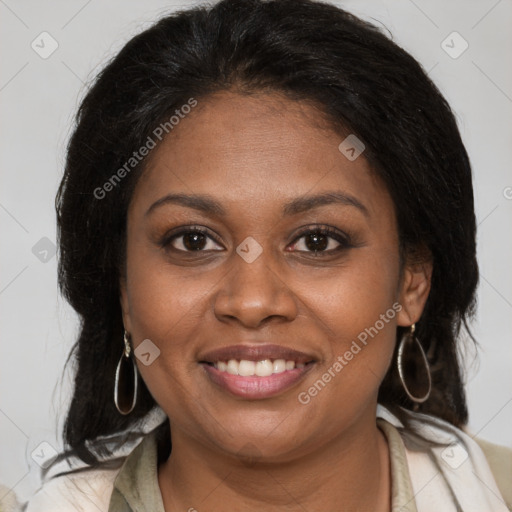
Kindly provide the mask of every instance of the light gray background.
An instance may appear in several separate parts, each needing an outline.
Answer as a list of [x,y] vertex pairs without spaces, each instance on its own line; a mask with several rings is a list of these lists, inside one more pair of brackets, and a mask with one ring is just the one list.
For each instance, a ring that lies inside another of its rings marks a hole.
[[[0,358],[0,482],[25,499],[38,484],[38,467],[30,453],[43,441],[60,450],[59,432],[70,391],[70,374],[63,376],[63,366],[76,334],[75,314],[57,294],[56,261],[48,241],[39,242],[44,237],[55,243],[54,197],[63,169],[64,150],[75,110],[89,80],[126,41],[164,13],[178,6],[187,7],[197,2],[68,0],[36,1],[0,0],[0,43],[2,64],[0,73],[1,147],[0,223],[2,236],[0,279],[1,349]],[[512,447],[512,351],[510,347],[512,327],[512,184],[511,159],[512,70],[510,66],[512,0],[403,0],[399,1],[349,0],[336,3],[364,18],[387,27],[396,41],[418,59],[441,89],[457,114],[460,129],[473,165],[477,216],[479,224],[478,242],[481,271],[478,316],[473,328],[480,345],[478,360],[472,350],[467,355],[467,383],[471,431],[488,440]],[[58,43],[58,49],[45,60],[30,47],[33,40],[40,43],[42,31],[47,31]],[[456,30],[470,46],[456,59],[448,55],[441,44],[453,46],[452,52],[462,49],[463,40],[450,34]]]

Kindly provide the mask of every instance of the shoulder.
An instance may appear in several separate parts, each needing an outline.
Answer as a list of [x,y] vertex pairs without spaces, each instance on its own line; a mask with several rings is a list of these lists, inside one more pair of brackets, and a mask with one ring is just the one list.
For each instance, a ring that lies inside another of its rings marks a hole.
[[[399,419],[384,408],[380,409],[379,416],[390,423],[398,432],[404,444],[409,473],[419,510],[433,510],[432,503],[438,503],[441,507],[443,500],[455,499],[462,510],[512,510],[511,492],[512,482],[512,450],[479,440],[464,428],[460,429],[436,417],[417,412],[405,411],[403,420]],[[438,475],[438,479],[432,479],[432,475]]]
[[56,476],[45,482],[42,486],[24,506],[23,512],[108,512],[115,479],[120,471],[119,467],[108,469],[85,469]]
[[72,464],[65,457],[62,461],[62,466],[56,465],[50,476],[44,478],[42,487],[23,505],[22,512],[107,512],[112,504],[112,510],[121,510],[115,501],[117,494],[113,492],[118,478],[122,476],[128,487],[133,487],[132,480],[137,478],[132,466],[136,467],[140,459],[149,456],[153,453],[156,459],[156,438],[159,428],[168,419],[163,411],[157,405],[144,417],[125,430],[96,439],[98,445],[112,455],[103,460],[98,467],[83,466],[83,462],[71,456]]
[[499,488],[509,508],[512,508],[512,449],[510,448],[494,444],[484,440],[475,437],[474,439],[480,447],[484,454]]

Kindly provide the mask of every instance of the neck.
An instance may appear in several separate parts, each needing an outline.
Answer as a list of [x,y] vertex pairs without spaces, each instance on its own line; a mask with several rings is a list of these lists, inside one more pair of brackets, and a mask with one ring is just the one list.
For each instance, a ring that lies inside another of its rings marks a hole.
[[176,429],[172,429],[172,455],[158,468],[158,479],[166,512],[170,512],[196,509],[201,512],[227,510],[333,510],[340,509],[357,511],[370,510],[377,512],[388,512],[390,508],[390,482],[389,457],[386,439],[377,426],[374,420],[366,423],[366,429],[359,423],[307,454],[290,461],[273,463],[241,463],[238,459],[208,448]]

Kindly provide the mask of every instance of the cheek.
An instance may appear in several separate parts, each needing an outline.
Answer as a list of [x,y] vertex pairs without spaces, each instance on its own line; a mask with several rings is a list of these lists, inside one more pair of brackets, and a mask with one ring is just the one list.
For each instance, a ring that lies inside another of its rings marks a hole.
[[343,265],[329,273],[322,276],[305,275],[302,289],[305,296],[308,296],[308,303],[317,311],[319,316],[328,319],[328,324],[333,324],[333,333],[356,335],[361,330],[374,324],[398,299],[399,264],[398,255],[392,252],[379,251],[370,247],[354,251],[350,258]]
[[190,278],[190,274],[179,267],[169,264],[158,247],[152,247],[149,243],[144,241],[145,237],[144,233],[134,232],[129,238],[127,250],[127,290],[131,323],[136,336],[144,338],[154,338],[155,343],[171,345],[170,341],[181,339],[175,334],[190,324],[197,324],[197,319],[203,313],[202,306],[205,301],[205,284],[201,280]]
[[[327,332],[330,342],[330,352],[324,366],[324,371],[330,370],[340,378],[333,379],[332,391],[346,395],[349,388],[353,399],[360,395],[362,398],[377,389],[389,366],[395,345],[397,312],[401,309],[398,299],[399,261],[397,252],[369,248],[356,251],[346,266],[339,269],[334,278],[326,278],[320,281],[311,278],[304,287],[308,294],[308,303]],[[337,362],[336,368],[331,368]]]
[[152,335],[162,342],[172,339],[180,339],[176,335],[176,331],[182,331],[186,325],[195,325],[204,313],[205,295],[205,288],[204,283],[194,280],[185,280],[173,275],[165,269],[145,267],[133,272],[129,280],[130,312],[134,328],[142,337]]
[[151,260],[150,251],[139,250],[129,254],[127,265],[127,286],[133,343],[136,351],[138,346],[150,339],[152,350],[159,355],[146,366],[141,359],[137,360],[139,372],[155,401],[167,411],[173,411],[173,419],[177,411],[182,411],[178,414],[181,423],[186,424],[194,416],[193,405],[198,398],[190,381],[198,370],[192,339],[200,337],[201,323],[204,317],[205,285],[195,280],[185,280],[182,273],[161,261]]
[[200,330],[204,318],[207,301],[205,297],[205,283],[195,279],[185,279],[183,270],[170,265],[151,248],[134,245],[128,247],[127,270],[127,291],[133,343],[137,354],[137,347],[146,340],[150,340],[152,349],[159,355],[148,365],[142,364],[142,359],[137,361],[140,373],[149,390],[157,402],[172,408],[183,407],[181,394],[177,392],[197,369],[193,340],[200,337]]

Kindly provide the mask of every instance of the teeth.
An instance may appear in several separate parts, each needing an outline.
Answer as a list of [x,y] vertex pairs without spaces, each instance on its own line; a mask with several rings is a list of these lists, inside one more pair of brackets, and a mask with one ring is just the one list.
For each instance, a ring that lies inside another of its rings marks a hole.
[[[283,359],[278,359],[274,361],[273,366],[273,373],[281,373],[285,371],[286,369],[286,361]],[[293,361],[290,362],[293,363]]]
[[256,373],[255,372],[256,363],[252,361],[242,360],[241,360],[239,364],[238,373],[239,375],[244,376],[252,376]]
[[238,361],[234,360],[229,360],[227,364],[227,369],[226,369],[228,373],[234,375],[238,375],[239,371],[239,365]]
[[267,359],[267,360],[260,361],[256,363],[255,368],[255,375],[263,377],[272,375],[273,371],[273,365],[272,361]]
[[292,370],[295,368],[302,368],[306,365],[303,363],[294,363],[296,361],[280,359],[272,360],[268,359],[256,362],[247,360],[236,360],[232,359],[226,362],[222,361],[214,362],[214,367],[223,372],[226,372],[233,375],[248,376],[258,376],[263,377],[281,373],[287,370]]

